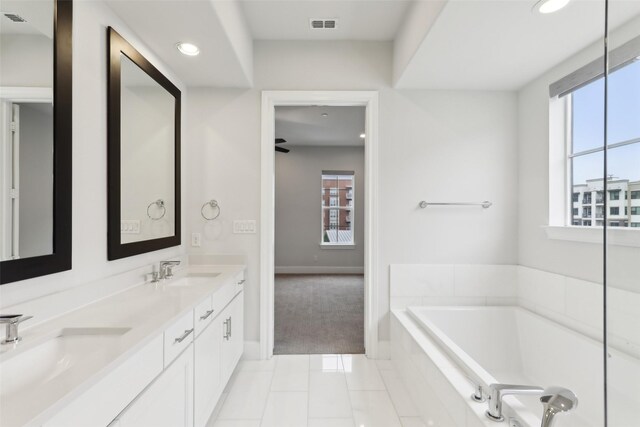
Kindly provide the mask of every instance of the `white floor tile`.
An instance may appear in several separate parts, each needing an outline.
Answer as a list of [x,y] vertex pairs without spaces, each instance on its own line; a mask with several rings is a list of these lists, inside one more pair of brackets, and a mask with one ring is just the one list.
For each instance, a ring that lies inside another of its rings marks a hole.
[[318,355],[310,355],[310,370],[314,371],[333,372],[344,372],[341,355],[330,354],[324,355],[316,354]]
[[400,427],[401,425],[390,398],[386,391],[351,391],[349,392],[353,413],[353,417],[356,425],[364,427]]
[[272,357],[271,359],[267,360],[243,360],[239,362],[238,366],[238,370],[243,371],[249,371],[253,372],[258,371],[274,371],[276,364],[276,357]]
[[308,419],[308,427],[354,427],[354,423],[352,418],[317,418],[313,419]]
[[215,421],[218,419],[219,415],[220,412],[228,394],[227,392],[223,392],[220,397],[207,423],[207,427],[209,427],[213,426]]
[[384,370],[380,372],[386,387],[389,395],[394,405],[396,411],[400,417],[411,417],[420,416],[419,412],[413,403],[411,398],[404,384],[395,370]]
[[213,425],[213,427],[260,427],[260,420],[217,420]]
[[308,391],[309,365],[309,355],[293,355],[291,356],[277,356],[276,365],[273,380],[271,386],[272,391]]
[[403,427],[427,427],[427,426],[422,420],[420,417],[401,417],[400,419],[402,426]]
[[239,372],[232,385],[229,393],[220,412],[219,419],[260,419],[262,418],[271,383],[273,372],[268,371],[264,372]]
[[386,370],[390,370],[394,369],[391,360],[383,359],[376,359],[375,361],[379,371]]
[[342,359],[347,383],[349,390],[385,390],[385,387],[377,367],[375,360],[369,359],[362,355],[342,355]]
[[273,392],[269,394],[266,406],[264,416],[262,420],[261,427],[307,427],[307,416],[308,392]]
[[347,418],[352,416],[348,391],[344,373],[327,373],[315,371],[310,373],[309,392],[309,418]]

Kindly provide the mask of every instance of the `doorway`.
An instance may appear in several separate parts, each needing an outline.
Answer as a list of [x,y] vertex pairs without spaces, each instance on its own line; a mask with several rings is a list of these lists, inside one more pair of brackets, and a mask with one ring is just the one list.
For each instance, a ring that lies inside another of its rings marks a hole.
[[274,354],[364,354],[364,235],[365,173],[364,160],[365,138],[365,106],[282,106],[275,109],[275,227],[274,332]]
[[261,284],[260,305],[261,309],[260,340],[260,358],[267,359],[274,355],[275,297],[275,157],[274,142],[276,137],[275,128],[275,119],[276,107],[287,106],[359,106],[365,108],[364,145],[364,162],[365,166],[364,181],[365,194],[363,210],[364,216],[362,227],[364,235],[364,273],[363,277],[364,299],[364,351],[367,356],[374,358],[378,355],[378,334],[377,245],[377,201],[375,196],[378,187],[377,176],[377,137],[378,97],[377,92],[365,91],[325,91],[321,92],[293,91],[265,91],[262,97],[261,179],[261,263],[260,270]]

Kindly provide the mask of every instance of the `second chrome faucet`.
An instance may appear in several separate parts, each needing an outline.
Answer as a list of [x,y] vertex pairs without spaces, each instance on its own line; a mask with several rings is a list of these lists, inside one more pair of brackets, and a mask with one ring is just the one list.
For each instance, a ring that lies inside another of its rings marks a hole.
[[179,260],[173,260],[169,261],[160,261],[158,271],[154,271],[152,274],[152,283],[157,283],[162,280],[169,279],[173,277],[173,268],[181,263]]

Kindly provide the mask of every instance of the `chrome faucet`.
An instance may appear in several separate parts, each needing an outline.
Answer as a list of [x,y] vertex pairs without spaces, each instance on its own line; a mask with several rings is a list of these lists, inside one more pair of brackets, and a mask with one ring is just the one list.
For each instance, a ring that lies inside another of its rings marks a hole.
[[159,264],[159,270],[154,276],[154,282],[157,282],[161,280],[167,279],[171,279],[173,276],[173,268],[181,263],[180,261],[176,260],[170,261],[161,261]]
[[0,342],[2,344],[12,344],[18,342],[22,339],[18,334],[18,328],[19,324],[23,322],[32,318],[34,316],[24,316],[21,314],[14,315],[0,315],[0,324],[6,324],[6,334],[5,339]]
[[494,383],[489,386],[490,390],[488,398],[488,405],[489,409],[486,412],[486,416],[493,421],[500,422],[504,420],[502,413],[502,398],[506,395],[520,394],[521,395],[537,395],[541,394],[545,391],[542,387],[525,385],[499,384]]
[[554,386],[553,387],[549,387],[544,390],[540,399],[544,409],[542,419],[541,427],[551,427],[553,423],[554,418],[557,413],[569,411],[578,406],[578,398],[570,389]]

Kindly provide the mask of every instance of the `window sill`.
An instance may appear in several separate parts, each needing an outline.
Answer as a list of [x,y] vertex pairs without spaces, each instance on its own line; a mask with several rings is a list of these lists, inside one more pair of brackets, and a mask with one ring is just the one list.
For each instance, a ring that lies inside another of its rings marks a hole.
[[344,249],[355,249],[357,245],[353,244],[338,244],[324,243],[320,243],[320,248],[323,249],[339,249],[337,250]]
[[[543,226],[548,239],[589,243],[602,244],[603,240],[603,227],[562,226]],[[607,241],[609,245],[632,247],[640,247],[640,229],[620,228],[608,228]]]

